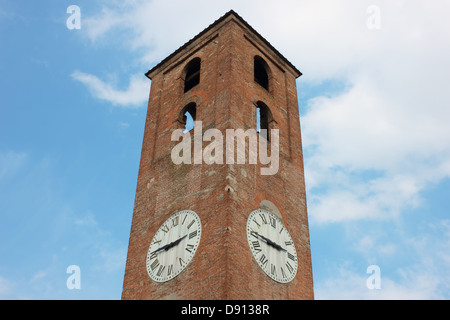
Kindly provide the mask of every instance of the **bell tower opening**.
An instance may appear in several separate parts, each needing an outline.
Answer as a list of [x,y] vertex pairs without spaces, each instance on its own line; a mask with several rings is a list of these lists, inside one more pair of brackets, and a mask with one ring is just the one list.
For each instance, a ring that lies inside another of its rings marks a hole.
[[196,112],[197,114],[196,108],[196,104],[194,103],[190,103],[182,109],[181,116],[181,122],[184,126],[184,133],[188,132],[194,129],[196,118]]
[[194,59],[190,61],[187,65],[185,69],[184,84],[184,91],[185,93],[200,83],[200,79],[201,59],[199,58],[194,58]]
[[271,124],[274,120],[271,112],[269,108],[266,104],[261,101],[258,101],[256,105],[256,112],[257,126],[256,131],[261,135],[263,135],[268,141],[270,138],[270,134]]
[[254,81],[260,85],[269,92],[269,73],[268,75],[269,68],[267,64],[264,60],[264,59],[259,56],[255,56],[254,59]]

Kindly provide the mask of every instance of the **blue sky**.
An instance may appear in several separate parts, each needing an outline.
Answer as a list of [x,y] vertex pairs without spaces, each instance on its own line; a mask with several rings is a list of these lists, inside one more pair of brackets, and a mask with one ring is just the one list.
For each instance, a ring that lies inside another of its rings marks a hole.
[[[450,7],[447,1],[357,1],[344,0],[302,1],[140,1],[23,1],[1,0],[0,10],[0,299],[120,299],[150,82],[143,74],[230,9],[234,9],[304,73],[297,82],[303,141],[315,293],[317,299],[450,299],[450,178],[450,75],[450,23],[447,17]],[[66,283],[69,265],[79,265],[81,272],[81,289],[68,290]],[[81,13],[81,29],[68,30],[66,22],[70,16],[66,9],[77,4]],[[370,264],[380,267],[381,288],[370,290],[366,284]]]

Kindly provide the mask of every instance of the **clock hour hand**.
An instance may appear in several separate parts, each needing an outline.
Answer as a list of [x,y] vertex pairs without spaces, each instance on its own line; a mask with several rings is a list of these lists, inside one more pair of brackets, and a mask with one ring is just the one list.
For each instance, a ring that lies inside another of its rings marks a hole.
[[180,243],[187,235],[184,236],[168,244],[163,246],[164,247],[159,248],[151,253],[154,254],[164,250],[166,251]]
[[254,231],[252,231],[252,234],[256,235],[256,236],[264,241],[269,245],[280,251],[284,251],[286,252],[287,250],[283,248],[279,245],[271,240],[265,237]]

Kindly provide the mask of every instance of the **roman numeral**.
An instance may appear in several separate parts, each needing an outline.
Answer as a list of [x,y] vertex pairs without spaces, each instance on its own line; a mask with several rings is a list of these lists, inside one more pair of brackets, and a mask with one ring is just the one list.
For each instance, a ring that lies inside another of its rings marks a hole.
[[265,215],[263,214],[259,214],[261,218],[263,224],[267,224],[268,223]]
[[191,220],[193,221],[187,226],[188,229],[194,224],[195,220]]
[[286,246],[293,245],[293,242],[291,241],[286,241],[285,244]]
[[188,252],[192,253],[192,251],[190,250],[194,249],[194,245],[189,244],[188,243],[186,248],[185,248]]
[[165,268],[165,266],[161,265],[160,265],[158,270],[157,272],[157,276],[161,276]]
[[167,276],[170,276],[172,274],[173,270],[173,264],[172,264],[168,266],[167,272]]
[[275,276],[276,276],[276,266],[272,264],[271,265],[271,274]]
[[157,253],[153,252],[150,254],[149,260],[151,260],[157,257]]
[[262,251],[261,249],[260,242],[258,241],[252,241],[252,243],[254,251],[256,251],[256,253],[258,253]]
[[191,239],[195,237],[196,237],[197,233],[197,230],[194,231],[189,234],[189,239]]
[[166,225],[165,224],[162,228],[162,231],[166,232],[165,233],[169,232],[169,227]]
[[290,273],[292,273],[294,269],[293,268],[290,264],[288,260],[286,263],[286,267]]
[[251,220],[258,226],[259,229],[261,226],[256,220],[256,219]]
[[185,215],[183,221],[182,220],[182,225],[183,225],[187,217],[187,215]]
[[175,216],[172,221],[173,225],[173,227],[176,227],[178,225],[179,221],[179,216]]
[[269,217],[271,226],[276,229],[276,219],[272,217]]
[[263,254],[262,255],[259,260],[261,264],[262,267],[265,267],[267,265],[268,261],[267,257]]
[[289,259],[290,259],[295,262],[296,260],[295,256],[292,254],[288,252],[288,254],[287,254]]
[[185,262],[180,256],[179,261],[180,266],[184,266],[182,265],[185,264]]
[[282,267],[280,267],[282,276],[284,278],[286,278],[286,275]]
[[156,259],[150,266],[151,270],[154,271],[160,264],[158,259]]

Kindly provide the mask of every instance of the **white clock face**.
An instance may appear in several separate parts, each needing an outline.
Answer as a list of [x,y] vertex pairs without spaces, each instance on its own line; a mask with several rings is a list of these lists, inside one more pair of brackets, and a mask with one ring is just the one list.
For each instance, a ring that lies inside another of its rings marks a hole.
[[283,283],[288,283],[294,278],[297,272],[297,255],[294,243],[288,231],[280,218],[268,211],[261,209],[257,209],[250,213],[247,222],[247,238],[253,256],[260,267],[269,277],[278,282]]
[[146,264],[148,273],[151,279],[157,282],[163,282],[171,280],[183,271],[192,260],[198,247],[201,236],[201,222],[199,217],[194,211],[188,210],[183,210],[174,214],[165,221],[158,230],[152,240],[147,255]]

